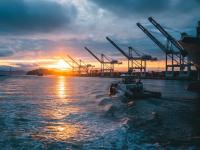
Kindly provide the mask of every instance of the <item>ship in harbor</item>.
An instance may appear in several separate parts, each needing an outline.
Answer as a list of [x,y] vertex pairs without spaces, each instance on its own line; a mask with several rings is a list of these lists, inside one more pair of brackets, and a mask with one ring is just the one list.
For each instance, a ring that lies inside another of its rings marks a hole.
[[185,33],[182,34],[182,40],[179,41],[179,42],[187,52],[189,56],[189,57],[196,67],[198,72],[198,80],[197,82],[193,82],[189,84],[188,89],[188,90],[193,91],[200,92],[200,22],[199,20],[198,25],[196,29],[196,33],[197,33],[196,37],[193,37],[189,36]]
[[185,33],[181,34],[184,36],[182,36],[182,40],[179,41],[179,42],[187,52],[190,58],[194,64],[197,68],[197,69],[200,73],[200,20],[198,23],[197,29],[197,33],[196,37],[193,37],[189,36]]

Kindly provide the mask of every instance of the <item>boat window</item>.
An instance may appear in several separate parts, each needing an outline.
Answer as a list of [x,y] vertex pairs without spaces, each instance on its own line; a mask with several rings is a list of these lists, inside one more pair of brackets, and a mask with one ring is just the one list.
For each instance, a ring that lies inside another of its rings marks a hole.
[[129,77],[122,78],[122,82],[126,84],[135,83],[136,82],[134,77],[131,76]]

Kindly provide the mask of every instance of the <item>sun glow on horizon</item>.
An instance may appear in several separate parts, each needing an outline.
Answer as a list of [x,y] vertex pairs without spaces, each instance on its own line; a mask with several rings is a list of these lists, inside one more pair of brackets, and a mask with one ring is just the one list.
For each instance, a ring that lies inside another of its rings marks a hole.
[[[72,69],[70,65],[63,59],[62,60],[62,56],[56,56],[58,57],[50,58],[44,58],[30,59],[16,60],[14,59],[0,60],[0,66],[10,66],[22,69],[22,70],[24,69],[31,70],[39,68],[55,69],[62,72],[69,71],[73,70]],[[165,60],[159,60],[157,61],[152,61],[154,62],[148,61],[147,64],[147,71],[164,71],[165,69]],[[115,71],[127,71],[127,65],[128,67],[127,60],[122,60],[123,64],[121,65],[115,65]],[[89,61],[88,59],[87,63],[92,65],[96,68],[100,70],[100,63],[96,61]],[[19,68],[22,67],[19,65],[22,65],[23,68]],[[24,67],[28,66],[27,67],[27,68]]]
[[70,67],[63,59],[59,59],[55,64],[49,66],[49,67],[61,70],[64,70],[62,71],[70,69]]

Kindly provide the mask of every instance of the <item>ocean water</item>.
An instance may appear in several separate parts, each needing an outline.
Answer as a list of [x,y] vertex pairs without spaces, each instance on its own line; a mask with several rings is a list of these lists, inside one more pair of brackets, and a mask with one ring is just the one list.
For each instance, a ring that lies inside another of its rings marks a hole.
[[[199,132],[198,127],[199,119],[199,108],[198,94],[186,91],[185,88],[189,82],[174,81],[144,80],[145,88],[162,92],[163,98],[159,99],[139,100],[128,115],[118,115],[114,117],[107,115],[108,107],[99,105],[100,102],[112,99],[108,95],[108,91],[110,83],[119,79],[104,78],[74,77],[52,76],[47,77],[27,76],[14,76],[12,77],[0,77],[0,149],[10,150],[15,149],[19,150],[24,149],[24,150],[31,149],[35,150],[42,149],[84,149],[88,150],[99,149],[163,149],[167,147],[193,149],[199,148]],[[168,118],[163,120],[164,124],[159,132],[164,134],[162,136],[163,140],[160,142],[158,137],[150,138],[155,133],[149,133],[149,129],[157,129],[157,127],[147,126],[153,124],[145,121],[145,126],[130,128],[130,124],[137,124],[145,115],[148,119],[148,115],[154,112],[159,112],[161,117]],[[174,142],[170,142],[180,137],[176,135],[189,138],[186,142],[182,141]],[[128,121],[136,114],[141,119],[134,123]],[[173,139],[165,139],[164,133],[168,127],[169,135]],[[173,131],[177,127],[185,130],[178,130],[175,136]],[[121,98],[114,98],[119,100]]]

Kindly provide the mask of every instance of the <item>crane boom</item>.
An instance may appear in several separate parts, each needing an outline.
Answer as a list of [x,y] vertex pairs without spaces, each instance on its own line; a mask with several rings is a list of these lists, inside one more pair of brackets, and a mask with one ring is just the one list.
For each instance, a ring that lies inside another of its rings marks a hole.
[[96,59],[101,63],[103,63],[93,52],[86,47],[84,47],[86,51],[87,51]]
[[111,60],[106,56],[103,54],[103,57],[109,62],[113,61]]
[[[167,54],[173,51],[169,50],[158,40],[143,26],[139,23],[137,23],[137,26],[151,39],[155,44],[159,46],[159,47],[163,52]],[[178,54],[178,52],[173,52],[174,54]],[[170,56],[169,56],[169,57],[173,58]]]
[[180,52],[184,55],[186,55],[186,52],[183,48],[177,41],[177,40],[168,33],[164,28],[151,17],[149,17],[148,20],[162,33],[175,47],[179,49]]
[[146,60],[154,61],[158,59],[155,57],[154,58],[150,55],[144,54],[145,53],[141,54],[140,55],[141,52],[131,47],[128,48],[133,51],[134,51],[136,55],[140,57],[141,59],[145,61],[145,60],[148,61]]
[[72,68],[74,68],[74,66],[69,63],[65,58],[62,59]]
[[105,38],[117,49],[128,59],[130,59],[130,58],[121,48],[108,37]]
[[170,52],[169,51],[160,41],[155,38],[155,36],[154,36],[143,26],[139,23],[137,23],[137,26],[151,39],[155,44],[159,46],[160,49],[166,53]]
[[79,65],[79,63],[74,60],[70,55],[67,55],[69,59],[70,58],[78,67]]
[[82,59],[81,61],[83,65],[82,67],[87,67],[85,68],[92,67],[92,65],[90,64],[86,64]]
[[141,54],[139,54],[137,50],[132,47],[129,47],[130,50],[132,50],[137,54],[135,55],[141,56]]

